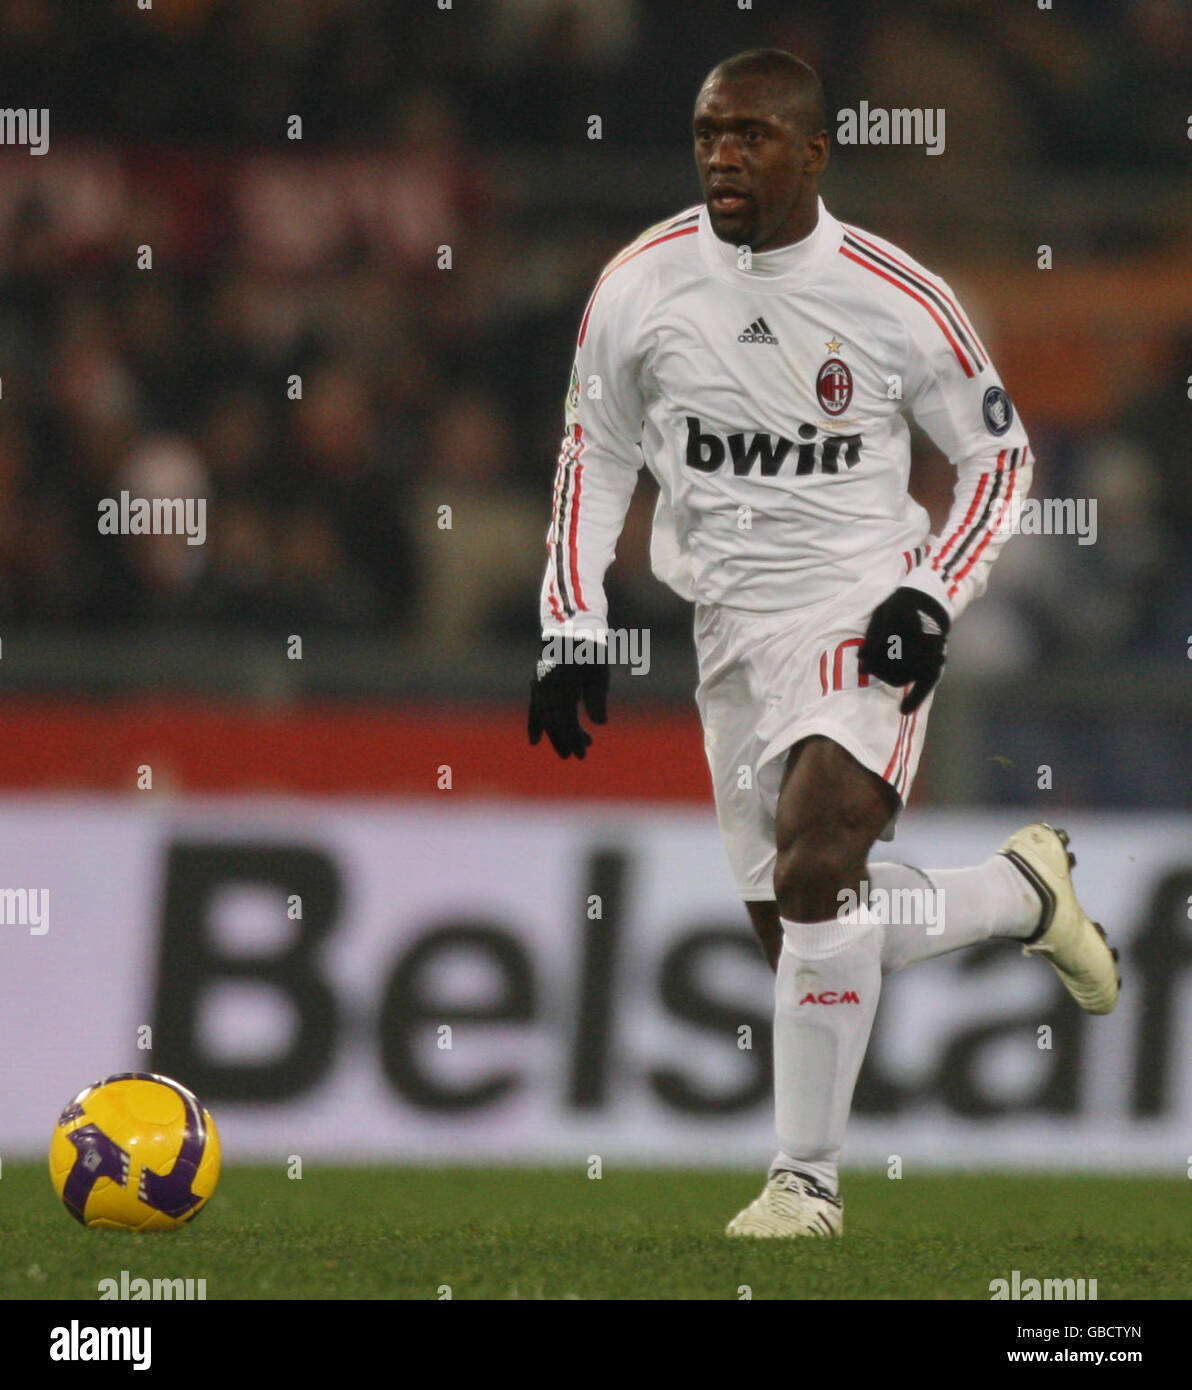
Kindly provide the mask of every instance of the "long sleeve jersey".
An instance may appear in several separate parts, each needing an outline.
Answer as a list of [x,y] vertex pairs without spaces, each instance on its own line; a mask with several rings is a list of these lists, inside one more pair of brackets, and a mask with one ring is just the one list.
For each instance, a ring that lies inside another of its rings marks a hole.
[[[643,462],[660,485],[650,549],[654,573],[687,600],[753,611],[799,609],[842,593],[891,551],[906,554],[908,583],[934,596],[953,617],[984,590],[992,563],[1008,536],[1012,505],[1029,491],[1031,467],[1027,436],[981,342],[948,285],[891,243],[835,220],[820,202],[817,226],[804,241],[770,252],[752,253],[717,239],[701,206],[646,231],[604,268],[583,313],[565,409],[565,432],[557,466],[541,603],[543,633],[603,634],[609,624],[603,584]],[[928,514],[909,496],[910,446],[908,411],[956,468],[952,510],[938,536],[931,536]]]

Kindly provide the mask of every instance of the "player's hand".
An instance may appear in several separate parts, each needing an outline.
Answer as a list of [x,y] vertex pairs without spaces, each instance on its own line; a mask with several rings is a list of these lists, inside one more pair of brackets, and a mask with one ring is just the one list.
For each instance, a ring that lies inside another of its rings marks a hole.
[[939,680],[945,664],[947,637],[951,621],[941,603],[914,587],[900,587],[873,611],[859,656],[859,669],[864,674],[873,676],[893,686],[910,686],[900,705],[900,712],[907,716],[920,706]]
[[[593,738],[580,725],[578,709],[581,698],[588,716],[595,725],[607,723],[607,699],[610,679],[608,663],[578,663],[567,659],[557,662],[546,657],[538,662],[537,676],[531,684],[528,720],[529,744],[537,746],[544,730],[559,757],[565,759],[572,754],[582,761]],[[571,657],[571,645],[569,641],[565,646],[565,657]]]

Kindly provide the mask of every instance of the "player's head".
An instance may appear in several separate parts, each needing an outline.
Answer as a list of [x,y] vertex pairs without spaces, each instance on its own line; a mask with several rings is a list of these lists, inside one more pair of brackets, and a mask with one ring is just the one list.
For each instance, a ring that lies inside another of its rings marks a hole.
[[823,87],[815,70],[792,54],[774,48],[740,52],[715,66],[700,87],[693,118],[695,155],[713,231],[723,240],[758,250],[780,246],[807,234],[810,209],[816,205],[818,178],[828,160],[828,143]]

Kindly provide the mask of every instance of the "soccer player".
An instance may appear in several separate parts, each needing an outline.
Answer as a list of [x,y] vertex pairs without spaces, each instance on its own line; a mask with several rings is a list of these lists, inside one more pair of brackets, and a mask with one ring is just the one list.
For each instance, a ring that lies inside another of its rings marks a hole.
[[[762,1194],[728,1224],[728,1235],[764,1237],[842,1234],[838,1163],[856,1079],[868,1044],[884,972],[993,937],[1017,941],[1050,963],[1082,1009],[1110,1012],[1120,989],[1114,954],[1074,896],[1066,834],[1039,822],[1023,828],[979,866],[941,871],[867,860],[876,839],[888,840],[914,779],[952,622],[981,591],[1007,535],[1010,504],[1028,493],[1032,462],[1026,433],[979,338],[948,285],[884,239],[838,222],[817,194],[829,150],[822,85],[812,68],[788,53],[762,48],[729,57],[705,78],[693,114],[694,151],[705,201],[648,230],[604,269],[583,313],[566,407],[542,595],[543,656],[530,692],[529,741],[546,734],[559,756],[583,758],[592,736],[579,724],[580,700],[594,724],[605,723],[609,665],[596,659],[609,632],[603,583],[643,460],[660,485],[650,550],[654,572],[694,605],[701,717],[721,833],[738,889],[776,978],[774,1061],[778,1147]],[[938,537],[909,494],[908,410],[956,467],[953,507]],[[943,905],[942,923],[906,922],[888,906],[917,889]]]

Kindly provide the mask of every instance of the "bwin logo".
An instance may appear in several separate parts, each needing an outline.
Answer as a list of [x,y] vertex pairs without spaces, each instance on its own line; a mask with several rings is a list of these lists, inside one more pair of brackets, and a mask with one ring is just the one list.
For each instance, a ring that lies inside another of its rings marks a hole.
[[815,473],[835,474],[854,467],[861,457],[862,435],[820,435],[815,425],[803,424],[798,427],[799,442],[763,433],[748,436],[742,431],[723,436],[702,432],[699,417],[686,417],[687,437],[685,460],[688,466],[705,473],[716,472],[730,456],[734,476],[752,475],[756,465],[762,477],[771,477],[780,471],[794,450],[794,472],[797,476]]

